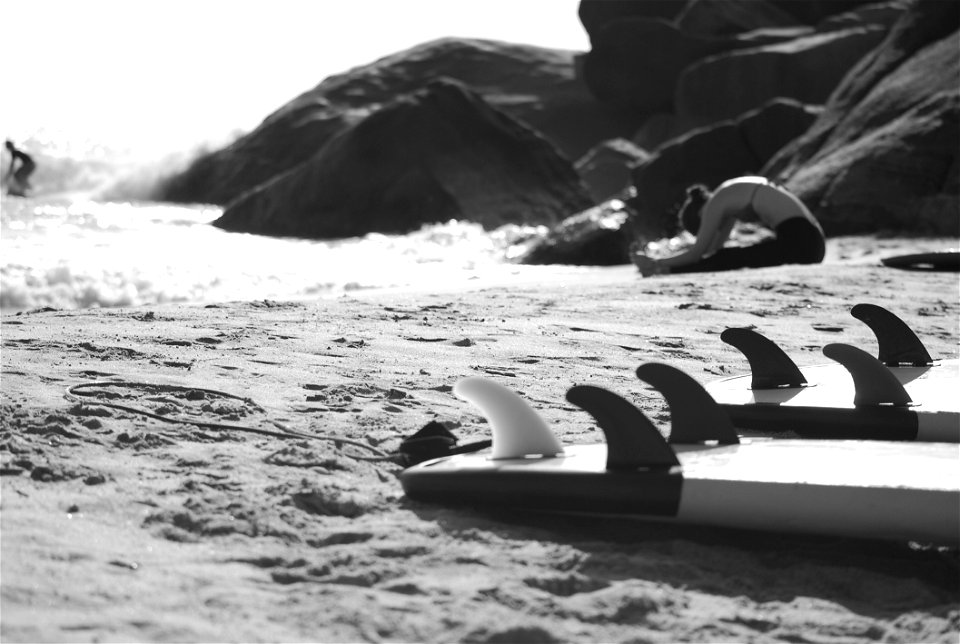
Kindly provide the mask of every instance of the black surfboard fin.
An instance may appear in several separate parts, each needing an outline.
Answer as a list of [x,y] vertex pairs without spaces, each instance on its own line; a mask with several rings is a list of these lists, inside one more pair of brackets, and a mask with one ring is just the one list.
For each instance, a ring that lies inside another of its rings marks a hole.
[[851,375],[854,381],[855,391],[853,403],[856,407],[868,406],[907,406],[913,401],[897,378],[884,364],[865,351],[850,345],[835,343],[826,345],[822,350],[824,355],[840,363]]
[[854,305],[850,312],[853,316],[868,325],[875,335],[879,346],[878,360],[888,366],[912,365],[917,366],[929,366],[933,364],[933,360],[926,348],[912,329],[895,314],[877,305],[865,303]]
[[744,328],[729,328],[721,333],[720,339],[741,351],[747,359],[750,365],[752,377],[751,389],[772,389],[784,387],[800,387],[806,385],[807,381],[795,363],[778,345],[764,336],[752,330]]
[[631,470],[643,468],[670,467],[679,464],[677,457],[659,431],[641,410],[620,396],[603,388],[587,385],[579,385],[571,388],[566,395],[568,401],[588,412],[597,422],[604,434],[607,446],[607,470]]
[[735,429],[729,417],[702,386],[690,376],[678,369],[662,363],[647,363],[637,368],[636,376],[656,388],[664,397],[669,405],[671,417],[671,432],[668,442],[678,444],[693,444],[708,441],[716,441],[721,444],[736,444],[740,442]]

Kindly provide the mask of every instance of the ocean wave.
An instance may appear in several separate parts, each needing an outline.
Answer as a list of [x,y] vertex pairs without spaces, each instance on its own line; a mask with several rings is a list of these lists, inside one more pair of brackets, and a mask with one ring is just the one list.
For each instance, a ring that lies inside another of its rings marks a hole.
[[[198,143],[191,148],[175,152],[137,151],[106,146],[94,141],[60,132],[41,129],[15,142],[21,149],[30,154],[36,164],[36,169],[30,180],[33,186],[32,195],[41,198],[48,198],[58,195],[84,195],[105,201],[147,201],[155,199],[163,182],[181,172],[197,157],[227,145],[242,133],[234,132],[226,137]],[[9,155],[1,155],[0,171],[5,175],[9,162]]]
[[270,237],[226,232],[209,225],[221,212],[215,207],[143,203],[105,203],[86,200],[5,199],[0,219],[3,251],[0,269],[0,309],[6,313],[48,306],[58,308],[122,307],[181,302],[197,303],[235,300],[292,299],[334,296],[366,289],[444,287],[504,271],[513,248],[545,235],[545,227],[507,226],[488,232],[477,224],[455,221],[425,226],[406,235],[370,234],[353,239],[325,241]]
[[137,271],[91,271],[63,265],[42,269],[13,265],[0,268],[0,307],[5,313],[48,306],[61,309],[133,306],[181,302],[206,301],[219,298],[230,299],[215,276],[204,280],[186,280],[173,275],[161,276],[144,275]]

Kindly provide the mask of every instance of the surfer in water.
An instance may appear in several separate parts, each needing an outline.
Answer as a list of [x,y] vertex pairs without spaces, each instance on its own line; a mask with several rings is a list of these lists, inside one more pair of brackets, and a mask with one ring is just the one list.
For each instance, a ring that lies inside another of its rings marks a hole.
[[30,189],[29,177],[34,172],[36,165],[31,156],[16,147],[11,140],[6,140],[5,145],[6,149],[10,152],[12,158],[9,168],[4,180],[7,186],[8,194],[16,196],[25,196]]
[[[643,276],[665,273],[678,273],[718,271],[789,264],[809,264],[822,262],[825,252],[825,235],[818,221],[797,197],[779,185],[759,176],[745,176],[725,181],[712,193],[703,185],[690,186],[687,190],[687,198],[679,214],[680,224],[696,236],[696,241],[688,248],[672,256],[656,259],[639,252],[633,253],[633,260]],[[757,219],[775,233],[775,237],[747,247],[723,247],[736,221]]]

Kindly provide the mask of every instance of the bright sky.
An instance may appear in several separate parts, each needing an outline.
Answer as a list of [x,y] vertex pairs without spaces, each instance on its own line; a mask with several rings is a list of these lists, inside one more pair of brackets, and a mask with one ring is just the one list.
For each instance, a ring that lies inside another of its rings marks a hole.
[[0,0],[3,50],[7,62],[0,97],[0,126],[3,136],[21,140],[44,131],[67,140],[92,139],[110,146],[162,152],[177,151],[208,139],[219,139],[238,129],[248,131],[272,111],[328,76],[441,36],[465,36],[580,50],[588,49],[588,39],[577,17],[578,0]]

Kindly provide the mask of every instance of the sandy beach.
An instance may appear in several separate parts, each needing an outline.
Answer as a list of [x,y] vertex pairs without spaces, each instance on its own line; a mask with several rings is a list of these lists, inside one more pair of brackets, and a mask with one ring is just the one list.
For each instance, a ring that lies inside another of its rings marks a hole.
[[[666,430],[670,415],[662,399],[632,373],[642,362],[668,362],[702,382],[747,371],[745,359],[718,338],[727,326],[749,326],[775,340],[802,365],[824,363],[821,346],[842,341],[875,353],[873,333],[848,313],[854,303],[871,302],[889,308],[914,328],[933,356],[958,358],[960,307],[957,274],[896,270],[880,265],[880,256],[957,247],[957,239],[832,238],[824,264],[642,279],[632,266],[602,269],[547,283],[477,283],[464,291],[359,292],[332,299],[66,311],[42,310],[3,316],[0,444],[2,495],[2,639],[6,642],[244,641],[543,642],[957,642],[960,635],[960,593],[957,553],[902,544],[687,528],[628,521],[537,516],[432,506],[407,500],[397,479],[399,464],[375,458],[433,419],[445,423],[464,442],[488,437],[485,422],[450,390],[459,378],[481,374],[523,393],[568,444],[602,440],[591,418],[563,399],[573,384],[596,384],[625,395]],[[178,425],[93,403],[99,400],[173,417],[262,431]],[[343,441],[284,436],[289,431]]]

